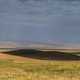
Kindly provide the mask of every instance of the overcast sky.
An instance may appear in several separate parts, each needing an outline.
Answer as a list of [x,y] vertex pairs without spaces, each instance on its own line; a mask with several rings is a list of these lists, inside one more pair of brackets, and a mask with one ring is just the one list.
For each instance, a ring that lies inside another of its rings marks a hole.
[[80,10],[80,2],[77,0],[77,1],[59,0],[0,0],[0,40],[9,41],[29,41],[50,42],[71,42],[75,43],[80,42]]

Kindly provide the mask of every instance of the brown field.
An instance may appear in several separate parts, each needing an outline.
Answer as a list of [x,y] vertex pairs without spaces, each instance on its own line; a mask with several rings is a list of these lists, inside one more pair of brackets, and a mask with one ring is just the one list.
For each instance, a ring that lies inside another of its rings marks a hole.
[[42,51],[30,49],[25,50],[23,49],[21,50],[12,51],[8,52],[4,52],[0,53],[0,80],[80,80],[80,57],[74,54],[79,54],[79,52],[77,53],[68,53],[64,52],[52,51]]

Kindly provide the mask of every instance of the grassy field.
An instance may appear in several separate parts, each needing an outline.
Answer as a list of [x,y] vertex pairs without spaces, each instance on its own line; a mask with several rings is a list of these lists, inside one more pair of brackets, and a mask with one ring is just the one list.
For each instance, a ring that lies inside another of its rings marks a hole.
[[66,61],[68,60],[45,60],[35,59],[27,57],[23,57],[14,55],[5,54],[1,53],[0,57],[2,56],[4,58],[0,58],[0,76],[0,80],[80,80],[80,61],[78,60],[74,60],[74,61],[72,60],[68,61],[70,60]]

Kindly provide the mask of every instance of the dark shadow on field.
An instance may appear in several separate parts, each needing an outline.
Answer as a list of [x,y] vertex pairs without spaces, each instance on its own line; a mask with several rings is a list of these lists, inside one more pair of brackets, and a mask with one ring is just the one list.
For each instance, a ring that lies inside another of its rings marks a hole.
[[77,53],[69,53],[65,52],[51,51],[42,51],[34,49],[22,49],[13,51],[4,52],[5,54],[14,55],[18,56],[31,58],[35,59],[44,60],[80,60],[80,56],[74,55]]

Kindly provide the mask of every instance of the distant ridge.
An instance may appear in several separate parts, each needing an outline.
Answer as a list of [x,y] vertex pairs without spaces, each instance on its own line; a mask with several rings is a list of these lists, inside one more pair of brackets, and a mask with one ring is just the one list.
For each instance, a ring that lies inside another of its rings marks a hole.
[[22,42],[8,41],[0,41],[0,48],[26,48],[39,49],[80,49],[80,44],[64,43],[50,43],[44,42],[46,43],[42,42],[43,43],[39,42],[32,42],[30,41]]

